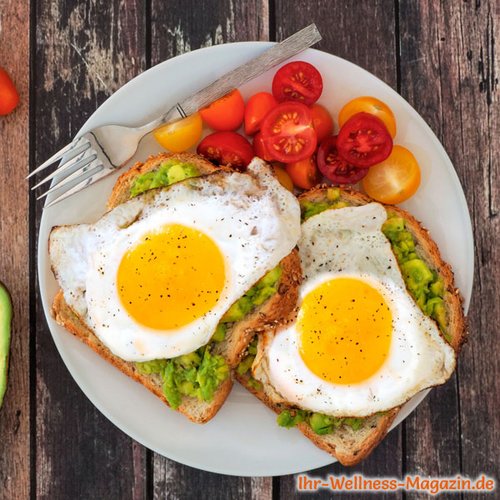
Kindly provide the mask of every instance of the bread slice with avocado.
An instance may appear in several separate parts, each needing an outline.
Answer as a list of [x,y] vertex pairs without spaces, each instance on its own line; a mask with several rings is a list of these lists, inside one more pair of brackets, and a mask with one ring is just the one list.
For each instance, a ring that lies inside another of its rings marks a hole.
[[[124,373],[142,384],[171,407],[178,410],[194,422],[203,423],[211,419],[222,405],[231,390],[233,377],[232,371],[237,365],[243,352],[254,333],[275,324],[288,315],[295,305],[300,281],[300,263],[297,252],[293,250],[289,255],[282,259],[278,266],[267,273],[230,308],[222,319],[209,343],[192,353],[168,360],[164,359],[142,362],[128,362],[113,354],[99,339],[80,316],[66,302],[62,291],[58,292],[53,302],[52,313],[56,321]],[[145,163],[138,163],[119,177],[109,198],[107,206],[110,210],[149,190],[168,186],[192,177],[207,176],[226,170],[216,167],[198,155],[185,153],[175,154],[161,154],[150,157]]]
[[[428,232],[412,215],[397,207],[385,206],[388,218],[382,228],[390,243],[401,270],[408,291],[425,314],[435,320],[443,336],[458,354],[466,338],[466,326],[460,293],[455,287],[452,269],[442,259],[438,249]],[[236,372],[237,379],[250,391],[278,414],[278,424],[285,427],[296,427],[318,447],[329,453],[345,465],[353,465],[364,459],[385,436],[400,408],[395,408],[383,413],[364,418],[335,418],[325,415],[302,410],[286,403],[274,389],[261,370],[258,375],[262,383],[253,378],[251,368],[255,359],[261,352],[265,336],[256,335],[248,347],[247,352]],[[357,191],[321,186],[300,196],[302,221],[325,210],[364,205],[374,201]]]

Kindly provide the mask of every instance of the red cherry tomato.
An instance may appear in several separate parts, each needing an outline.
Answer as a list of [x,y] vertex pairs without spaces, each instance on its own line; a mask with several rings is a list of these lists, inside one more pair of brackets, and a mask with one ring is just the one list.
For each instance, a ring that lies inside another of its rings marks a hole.
[[317,157],[317,165],[321,173],[332,182],[338,184],[354,184],[366,176],[369,168],[360,168],[352,166],[345,160],[339,156],[337,148],[337,136],[330,136],[323,140],[318,150]]
[[311,108],[312,117],[313,121],[313,126],[316,132],[317,136],[318,143],[333,133],[333,120],[329,112],[322,105],[315,103]]
[[266,161],[273,161],[273,158],[270,156],[266,146],[263,140],[262,133],[258,132],[253,139],[253,148],[255,155],[262,159]]
[[276,160],[285,163],[289,163],[299,161],[309,157],[314,153],[317,143],[317,138],[316,133],[312,125],[312,117],[310,109],[303,104],[296,102],[286,102],[280,104],[270,111],[262,123],[261,130],[263,141],[271,157]]
[[373,115],[362,112],[354,115],[343,125],[339,132],[337,139],[337,146],[340,156],[352,165],[359,167],[369,167],[378,163],[384,160],[390,155],[393,145],[392,139],[384,123],[378,118]]
[[229,131],[238,129],[242,122],[244,117],[245,106],[243,98],[241,94],[237,89],[233,91],[200,110],[199,112],[204,122],[211,128],[218,131]]
[[215,132],[205,137],[199,144],[197,148],[197,153],[203,156],[217,165],[223,165],[240,170],[244,170],[253,158],[254,154],[252,147],[246,139],[238,133],[232,132]]
[[314,161],[314,157],[309,157],[296,162],[290,163],[286,165],[286,171],[296,186],[302,189],[310,189],[320,182],[320,177]]
[[259,131],[262,121],[272,108],[273,109],[277,104],[277,102],[272,94],[265,92],[259,92],[251,97],[248,101],[246,105],[244,118],[245,130],[245,135],[252,135]]
[[13,82],[10,77],[4,69],[0,68],[0,115],[6,115],[13,111],[19,102],[19,96]]
[[322,93],[323,83],[321,75],[317,69],[312,65],[303,61],[295,61],[287,64],[278,70],[273,79],[272,86],[272,92],[274,96],[279,102],[288,101],[298,101],[307,105],[311,105],[317,101]]

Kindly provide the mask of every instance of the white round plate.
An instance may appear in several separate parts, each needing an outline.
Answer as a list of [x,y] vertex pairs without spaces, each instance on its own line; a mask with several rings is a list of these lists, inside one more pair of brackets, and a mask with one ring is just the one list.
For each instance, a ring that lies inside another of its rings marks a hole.
[[[74,379],[93,404],[112,422],[131,437],[154,451],[179,462],[207,471],[242,476],[265,476],[289,474],[317,468],[333,462],[332,457],[317,448],[297,431],[280,428],[273,413],[237,384],[216,418],[204,425],[195,424],[168,408],[145,388],[128,378],[55,323],[49,312],[51,302],[58,288],[51,271],[47,250],[48,235],[53,225],[93,222],[103,214],[106,200],[118,173],[43,212],[39,237],[38,269],[42,300],[49,327],[60,354]],[[336,117],[341,106],[353,97],[372,94],[387,103],[397,116],[398,132],[395,142],[407,146],[415,155],[422,169],[422,184],[417,194],[403,205],[429,228],[445,259],[453,266],[457,283],[468,307],[473,279],[473,239],[469,214],[462,189],[450,159],[431,130],[413,108],[391,88],[371,74],[352,63],[320,51],[310,49],[296,58],[309,61],[318,68],[324,78],[324,90],[320,101]],[[82,132],[100,125],[114,123],[137,125],[150,120],[174,104],[233,68],[257,55],[270,46],[270,42],[245,42],[215,46],[194,51],[159,64],[135,78],[109,98],[92,116],[83,127]],[[274,69],[244,86],[241,90],[245,98],[261,90],[270,90]],[[146,137],[131,163],[161,150],[151,137]],[[410,401],[399,415],[395,426],[412,411],[424,397],[424,392]]]

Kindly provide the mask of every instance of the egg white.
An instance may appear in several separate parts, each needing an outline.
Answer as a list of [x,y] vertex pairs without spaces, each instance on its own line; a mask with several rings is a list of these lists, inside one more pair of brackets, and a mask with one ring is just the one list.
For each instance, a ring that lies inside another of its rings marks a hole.
[[[55,228],[50,235],[50,256],[54,272],[63,291],[66,302],[82,317],[100,339],[114,354],[127,361],[144,361],[162,358],[170,358],[192,352],[209,341],[224,313],[238,299],[262,276],[277,265],[295,246],[300,234],[300,209],[294,196],[283,188],[270,172],[268,167],[255,160],[249,167],[248,174],[224,173],[197,178],[140,196],[113,209],[94,224],[88,224]],[[210,311],[187,325],[167,332],[151,329],[134,321],[121,304],[116,285],[117,271],[124,254],[147,234],[167,224],[179,224],[197,229],[211,238],[224,256],[226,271],[226,283],[217,303]]]
[[363,206],[328,210],[310,218],[303,224],[299,248],[305,278],[299,293],[299,306],[306,295],[321,284],[334,278],[347,277],[363,280],[380,292],[391,310],[393,331],[388,357],[379,370],[366,380],[355,384],[335,384],[324,380],[310,371],[300,355],[300,335],[296,328],[296,321],[273,336],[270,332],[260,345],[264,349],[253,368],[254,377],[262,381],[267,379],[284,400],[304,409],[339,417],[344,416],[362,417],[393,408],[405,402],[422,389],[443,383],[449,378],[455,366],[455,352],[443,338],[435,322],[424,314],[407,292],[401,273],[389,242],[380,229],[387,216],[384,208],[377,203]]

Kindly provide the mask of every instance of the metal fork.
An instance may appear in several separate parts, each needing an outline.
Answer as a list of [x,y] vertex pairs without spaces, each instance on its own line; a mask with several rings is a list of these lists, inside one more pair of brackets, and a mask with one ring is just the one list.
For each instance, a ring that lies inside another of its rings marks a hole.
[[149,123],[136,128],[117,125],[107,125],[96,128],[78,137],[55,154],[30,174],[28,178],[42,171],[54,163],[60,161],[58,168],[31,189],[35,189],[53,179],[54,183],[47,191],[36,199],[40,199],[56,191],[58,195],[44,207],[49,207],[78,192],[117,170],[128,162],[134,155],[142,138],[161,125],[185,118],[229,92],[318,42],[321,36],[315,25],[311,24],[283,41],[266,50],[261,54],[226,74],[198,92],[172,107],[167,113]]

